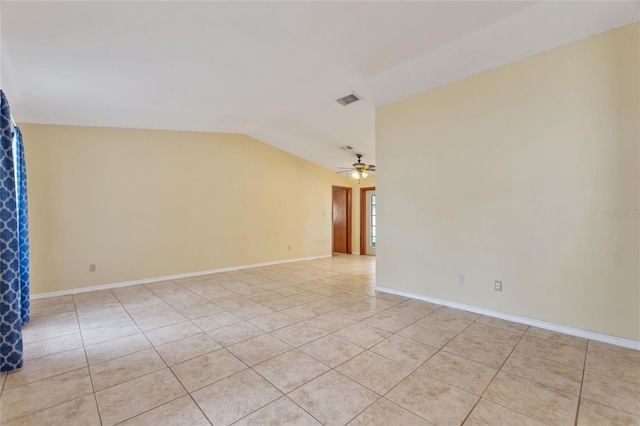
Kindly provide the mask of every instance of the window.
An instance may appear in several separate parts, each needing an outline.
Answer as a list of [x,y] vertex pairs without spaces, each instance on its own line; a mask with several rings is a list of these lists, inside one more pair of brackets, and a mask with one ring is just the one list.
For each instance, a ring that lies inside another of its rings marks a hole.
[[374,193],[371,197],[370,223],[370,247],[375,248],[376,246],[376,196]]

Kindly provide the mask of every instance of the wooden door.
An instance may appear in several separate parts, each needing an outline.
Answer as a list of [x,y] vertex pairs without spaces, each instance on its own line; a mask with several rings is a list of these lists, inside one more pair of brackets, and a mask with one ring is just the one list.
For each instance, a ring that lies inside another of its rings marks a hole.
[[333,228],[333,252],[340,253],[350,253],[350,217],[349,213],[350,209],[350,189],[335,187],[333,189],[332,206]]

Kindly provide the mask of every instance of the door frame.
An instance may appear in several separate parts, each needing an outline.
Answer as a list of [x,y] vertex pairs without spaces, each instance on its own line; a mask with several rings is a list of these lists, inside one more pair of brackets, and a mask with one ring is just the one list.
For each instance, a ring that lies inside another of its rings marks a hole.
[[360,255],[366,255],[366,200],[365,196],[367,191],[376,190],[375,186],[371,187],[361,187],[360,190]]
[[347,234],[347,254],[352,254],[352,189],[351,187],[332,185],[332,194],[331,201],[332,199],[331,210],[332,213],[331,218],[331,232],[332,236],[331,241],[331,253],[334,253],[333,248],[334,250],[333,217],[333,204],[334,200],[333,195],[335,189],[345,190],[347,193]]

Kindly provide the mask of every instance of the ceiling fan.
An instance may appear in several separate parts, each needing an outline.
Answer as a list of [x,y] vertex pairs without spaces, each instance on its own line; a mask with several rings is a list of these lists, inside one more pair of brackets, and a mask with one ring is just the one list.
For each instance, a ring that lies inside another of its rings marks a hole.
[[375,165],[366,164],[361,162],[362,154],[356,154],[357,162],[353,164],[351,168],[340,167],[340,169],[345,169],[335,173],[350,173],[353,178],[358,180],[366,178],[368,176],[368,172],[375,172]]

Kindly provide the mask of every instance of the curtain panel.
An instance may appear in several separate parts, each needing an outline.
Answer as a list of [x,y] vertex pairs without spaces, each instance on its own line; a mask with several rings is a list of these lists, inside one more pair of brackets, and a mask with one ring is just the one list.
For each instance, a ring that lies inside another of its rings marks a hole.
[[30,313],[29,288],[29,250],[26,175],[22,137],[19,129],[13,125],[9,105],[4,93],[0,90],[0,253],[0,371],[10,371],[23,366],[22,326],[28,322]]

